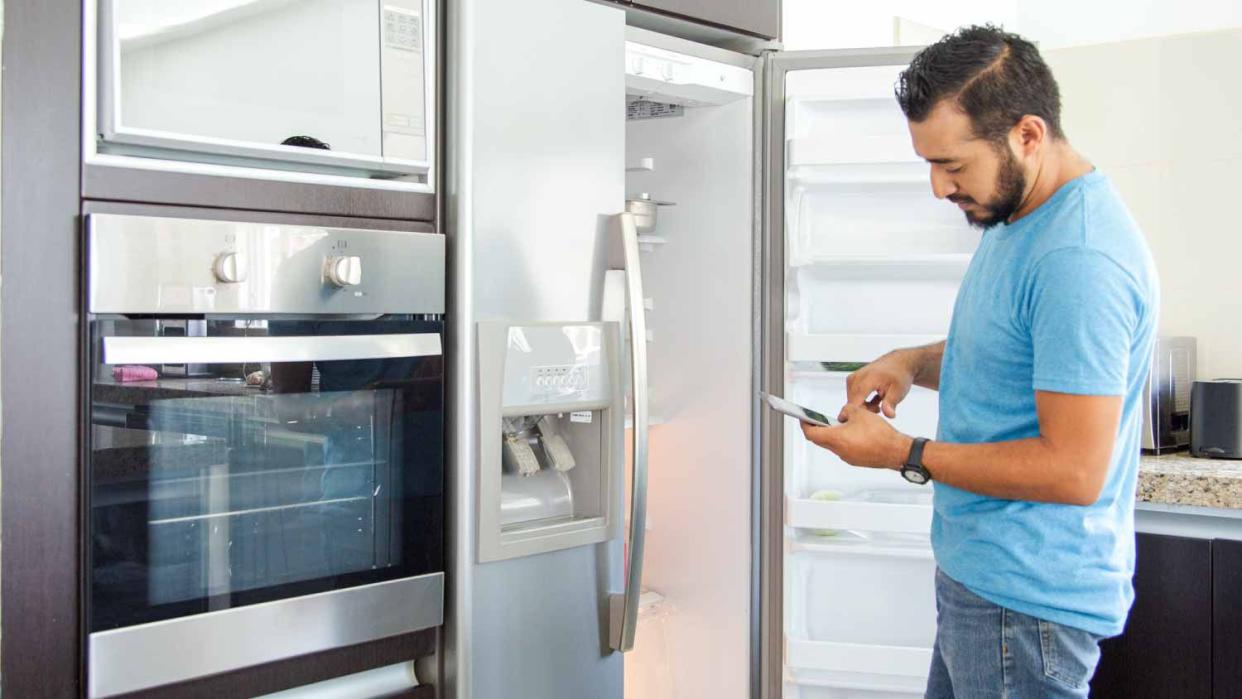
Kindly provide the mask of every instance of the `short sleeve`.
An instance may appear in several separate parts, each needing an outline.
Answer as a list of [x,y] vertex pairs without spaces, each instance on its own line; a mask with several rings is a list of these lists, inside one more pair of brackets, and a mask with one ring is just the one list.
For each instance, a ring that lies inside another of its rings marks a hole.
[[1033,385],[1036,390],[1085,395],[1125,395],[1135,331],[1138,327],[1141,295],[1132,276],[1110,258],[1099,252],[1082,248],[1069,248],[1048,253],[1036,266],[1031,284],[1028,308],[1033,350]]

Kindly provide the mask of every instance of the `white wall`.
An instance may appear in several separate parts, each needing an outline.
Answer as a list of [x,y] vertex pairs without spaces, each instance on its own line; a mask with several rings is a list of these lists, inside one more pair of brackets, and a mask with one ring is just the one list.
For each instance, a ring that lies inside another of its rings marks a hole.
[[1181,0],[1177,2],[1161,0],[1017,0],[1017,15],[1014,30],[1037,41],[1046,49],[1168,35],[1217,30],[1242,26],[1242,3],[1237,0]]
[[[840,3],[821,0],[783,0],[783,42],[788,50],[800,50],[922,44],[937,34],[933,30],[950,30],[964,24],[988,22],[1010,25],[1017,19],[1020,0],[957,0],[950,2],[931,2],[915,0],[875,0],[863,3]],[[901,31],[897,32],[897,18],[903,18]]]
[[[784,0],[783,37],[786,48],[792,50],[921,44],[936,36],[927,29],[948,31],[965,24],[988,22],[1000,24],[1038,42],[1046,49],[1174,34],[1216,30],[1242,26],[1242,3],[1237,0],[1183,0],[1175,3],[1164,0],[1073,0],[946,0],[939,2],[920,2],[916,0],[878,0],[868,3],[830,3],[823,0]],[[903,18],[901,36],[895,37],[896,18]]]
[[1071,142],[1112,178],[1151,244],[1161,279],[1163,297],[1159,332],[1198,337],[1199,377],[1242,376],[1242,274],[1242,234],[1235,211],[1242,158],[1242,87],[1235,70],[1242,62],[1242,29],[1051,50],[1044,52],[1062,89],[1064,126]]

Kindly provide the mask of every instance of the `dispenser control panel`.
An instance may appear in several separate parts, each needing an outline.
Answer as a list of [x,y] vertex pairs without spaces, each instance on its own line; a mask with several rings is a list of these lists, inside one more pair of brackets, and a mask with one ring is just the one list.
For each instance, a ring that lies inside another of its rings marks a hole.
[[559,365],[557,366],[540,366],[531,369],[531,381],[537,390],[542,388],[551,391],[559,389],[564,389],[577,392],[586,390],[589,385],[589,372],[586,367],[579,365]]
[[609,378],[605,363],[602,328],[596,324],[513,326],[509,328],[505,353],[503,403],[506,409],[524,406],[581,404],[607,401],[610,396]]

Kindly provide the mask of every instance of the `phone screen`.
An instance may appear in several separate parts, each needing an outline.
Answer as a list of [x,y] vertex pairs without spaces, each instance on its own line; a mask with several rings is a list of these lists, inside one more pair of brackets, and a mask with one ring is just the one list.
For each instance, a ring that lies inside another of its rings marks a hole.
[[819,412],[769,394],[761,394],[769,405],[771,407],[781,413],[805,422],[821,426],[830,427],[835,426],[839,423]]

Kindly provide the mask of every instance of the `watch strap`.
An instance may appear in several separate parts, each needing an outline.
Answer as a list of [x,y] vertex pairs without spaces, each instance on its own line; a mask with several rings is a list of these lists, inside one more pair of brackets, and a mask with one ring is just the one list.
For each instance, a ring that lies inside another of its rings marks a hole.
[[926,444],[931,440],[921,437],[916,437],[913,441],[909,454],[905,462],[905,465],[914,467],[925,470],[923,463],[923,455]]

